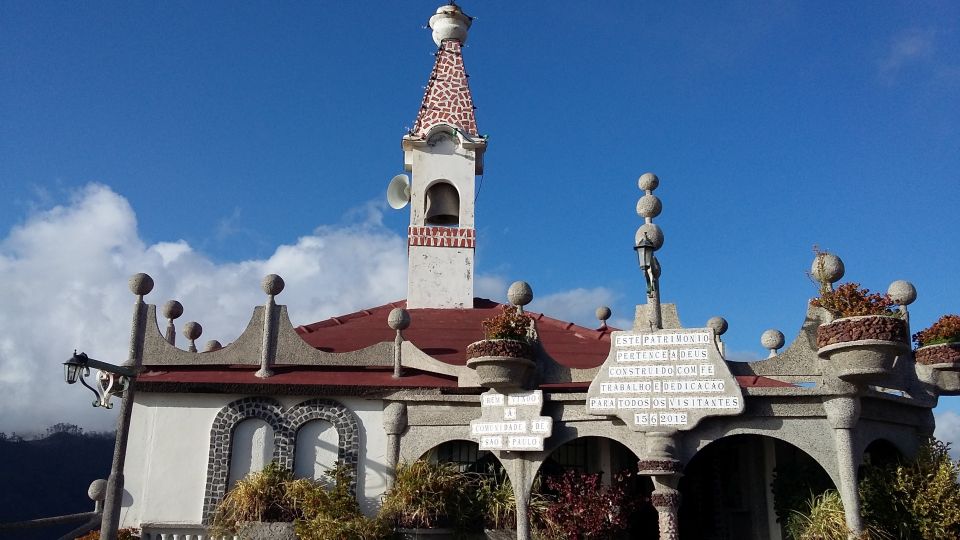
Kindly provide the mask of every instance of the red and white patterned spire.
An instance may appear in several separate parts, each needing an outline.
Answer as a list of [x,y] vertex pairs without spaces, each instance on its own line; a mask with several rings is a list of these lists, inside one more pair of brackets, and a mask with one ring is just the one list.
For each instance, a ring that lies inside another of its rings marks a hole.
[[436,53],[436,60],[413,128],[410,132],[410,136],[421,139],[425,138],[432,127],[440,123],[452,125],[468,136],[478,136],[477,126],[472,98],[462,57],[462,46],[466,39],[467,31],[471,23],[471,18],[464,14],[459,7],[452,3],[440,7],[429,23],[433,33],[433,38],[439,47]]

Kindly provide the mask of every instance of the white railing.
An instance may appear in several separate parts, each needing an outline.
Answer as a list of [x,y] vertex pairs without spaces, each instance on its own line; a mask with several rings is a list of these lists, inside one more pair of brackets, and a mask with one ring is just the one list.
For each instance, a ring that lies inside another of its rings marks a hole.
[[143,524],[141,532],[141,540],[237,540],[240,538],[232,535],[226,536],[219,536],[209,534],[206,527],[201,525],[181,524]]

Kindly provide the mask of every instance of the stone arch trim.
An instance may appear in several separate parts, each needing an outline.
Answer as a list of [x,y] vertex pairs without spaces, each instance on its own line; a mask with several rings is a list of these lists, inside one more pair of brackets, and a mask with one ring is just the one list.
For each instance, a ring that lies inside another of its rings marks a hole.
[[[338,402],[331,400],[318,398],[303,402],[293,407],[285,417],[291,433],[296,437],[303,426],[310,421],[319,420],[330,422],[338,434],[338,462],[343,463],[348,467],[350,474],[350,490],[356,494],[358,485],[357,473],[358,469],[360,449],[360,432],[359,421],[353,412]],[[287,454],[290,461],[288,468],[292,469],[295,446],[291,446]]]
[[206,486],[203,507],[203,524],[209,524],[217,506],[224,496],[226,492],[232,448],[232,440],[235,427],[243,420],[257,418],[266,421],[274,431],[274,441],[273,460],[285,466],[289,466],[290,457],[291,433],[282,416],[282,406],[275,400],[265,397],[247,397],[231,402],[219,411],[214,420],[211,430]]

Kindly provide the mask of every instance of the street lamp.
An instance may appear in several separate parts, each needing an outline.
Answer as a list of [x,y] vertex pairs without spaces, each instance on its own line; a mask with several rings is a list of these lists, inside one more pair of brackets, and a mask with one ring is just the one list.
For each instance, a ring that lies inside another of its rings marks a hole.
[[[101,540],[116,540],[123,487],[123,472],[133,394],[133,383],[137,370],[130,366],[119,366],[90,358],[84,352],[78,354],[75,349],[73,356],[64,363],[64,374],[67,384],[74,384],[78,381],[94,393],[96,397],[92,404],[95,407],[112,408],[111,397],[122,396],[120,417],[118,423],[114,453],[110,475],[108,479],[101,523]],[[86,382],[91,368],[99,370],[96,376],[97,389]]]
[[[84,353],[78,354],[75,349],[73,356],[64,363],[65,379],[68,384],[73,384],[79,381],[84,386],[93,392],[96,398],[91,404],[95,407],[112,408],[111,398],[124,392],[129,387],[129,381],[136,375],[130,367],[118,366],[90,358]],[[86,382],[86,377],[90,375],[90,368],[98,369],[97,379],[98,389],[93,387]]]
[[655,245],[645,232],[642,237],[636,244],[634,248],[637,254],[639,266],[643,273],[647,284],[648,295],[652,293],[655,286],[655,282],[653,278],[653,264]]

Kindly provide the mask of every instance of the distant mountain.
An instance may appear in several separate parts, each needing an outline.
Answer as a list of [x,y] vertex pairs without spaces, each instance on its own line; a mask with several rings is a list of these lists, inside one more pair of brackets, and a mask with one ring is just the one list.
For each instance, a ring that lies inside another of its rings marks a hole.
[[[46,437],[30,440],[0,436],[0,523],[4,523],[76,513],[92,511],[94,506],[86,494],[90,483],[97,478],[106,478],[109,473],[114,444],[114,434],[85,434],[75,426],[61,424],[50,429]],[[17,531],[0,531],[0,539],[35,540],[55,539],[83,523],[78,523],[40,529],[24,529]]]

